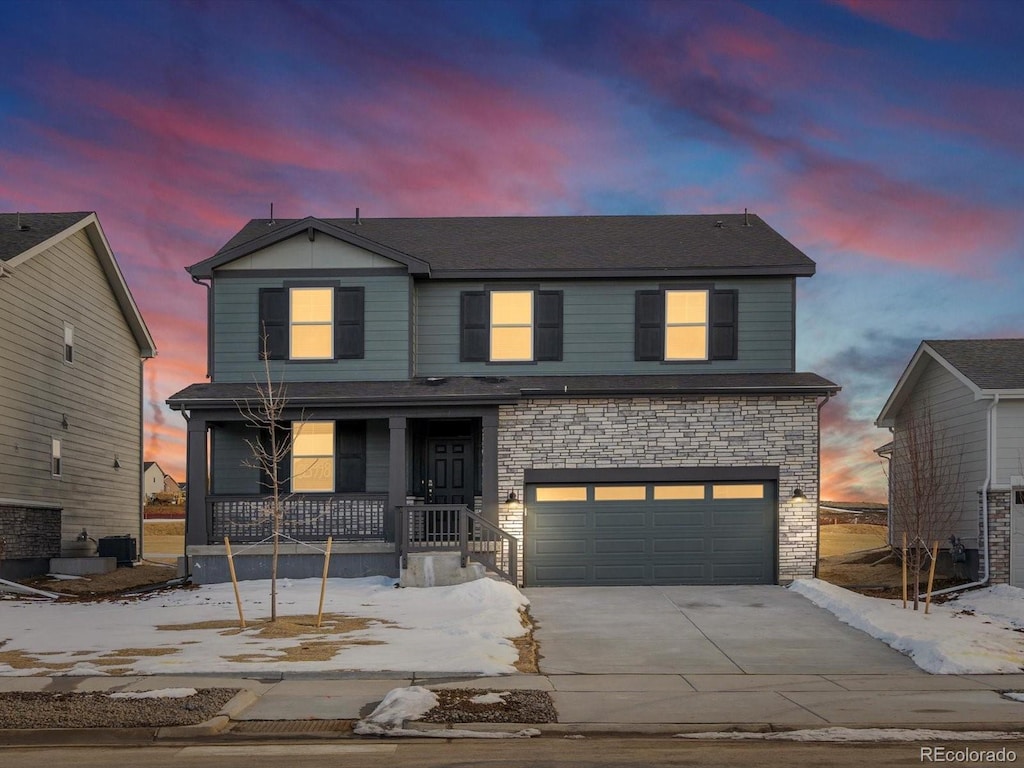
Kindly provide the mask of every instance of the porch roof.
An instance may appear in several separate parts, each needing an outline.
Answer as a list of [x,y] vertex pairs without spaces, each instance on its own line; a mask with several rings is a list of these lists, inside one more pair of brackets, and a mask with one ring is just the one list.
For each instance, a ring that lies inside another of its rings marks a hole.
[[[352,406],[424,405],[446,403],[471,404],[492,404],[511,403],[521,399],[540,397],[574,398],[600,396],[629,396],[634,395],[667,396],[687,394],[732,395],[792,394],[831,395],[841,390],[838,385],[813,373],[791,373],[675,374],[639,375],[436,377],[394,381],[293,382],[284,385],[288,402],[294,406],[334,404]],[[256,385],[252,383],[196,383],[167,398],[172,409],[221,408],[256,399]]]

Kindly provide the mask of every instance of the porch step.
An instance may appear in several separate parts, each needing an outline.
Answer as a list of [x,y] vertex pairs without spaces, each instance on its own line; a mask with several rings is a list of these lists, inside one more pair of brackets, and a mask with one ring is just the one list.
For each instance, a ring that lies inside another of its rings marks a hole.
[[407,554],[407,566],[400,570],[400,585],[404,587],[421,587],[448,586],[470,582],[487,576],[486,568],[481,563],[469,562],[464,568],[461,564],[461,556],[459,552],[423,552]]

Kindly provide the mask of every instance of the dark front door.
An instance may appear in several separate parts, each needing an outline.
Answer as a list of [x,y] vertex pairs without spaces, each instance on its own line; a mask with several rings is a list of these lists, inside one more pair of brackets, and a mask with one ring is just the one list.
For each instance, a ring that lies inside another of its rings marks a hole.
[[428,459],[427,502],[434,504],[463,505],[473,508],[473,483],[472,440],[467,438],[430,438],[428,442],[427,449]]

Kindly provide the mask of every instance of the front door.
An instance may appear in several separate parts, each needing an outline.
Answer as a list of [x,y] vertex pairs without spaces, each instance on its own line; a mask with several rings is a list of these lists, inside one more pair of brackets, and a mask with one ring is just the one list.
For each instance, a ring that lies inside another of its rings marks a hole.
[[427,503],[454,505],[464,505],[473,509],[473,483],[472,440],[468,438],[429,438],[427,448],[428,467],[427,480]]

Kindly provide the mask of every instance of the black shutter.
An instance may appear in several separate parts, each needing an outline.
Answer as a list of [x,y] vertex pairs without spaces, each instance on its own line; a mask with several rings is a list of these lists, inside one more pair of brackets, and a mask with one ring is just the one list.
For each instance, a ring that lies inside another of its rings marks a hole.
[[336,468],[335,487],[337,492],[364,492],[366,488],[366,423],[362,421],[342,421],[336,423]]
[[709,356],[711,360],[737,360],[738,348],[737,334],[738,316],[738,292],[734,290],[715,290],[711,294],[710,327],[709,331],[710,341],[710,352]]
[[365,324],[364,319],[364,287],[347,287],[335,289],[334,326],[334,359],[360,359],[364,357]]
[[635,360],[664,360],[664,293],[659,290],[642,290],[635,293]]
[[563,291],[537,291],[535,295],[534,340],[534,358],[538,361],[562,361],[563,309]]
[[464,362],[472,362],[487,361],[489,357],[489,294],[485,291],[467,291],[461,293],[460,330],[460,360]]
[[260,359],[288,359],[289,351],[288,326],[289,294],[285,288],[260,288],[259,293],[259,318],[258,339]]

